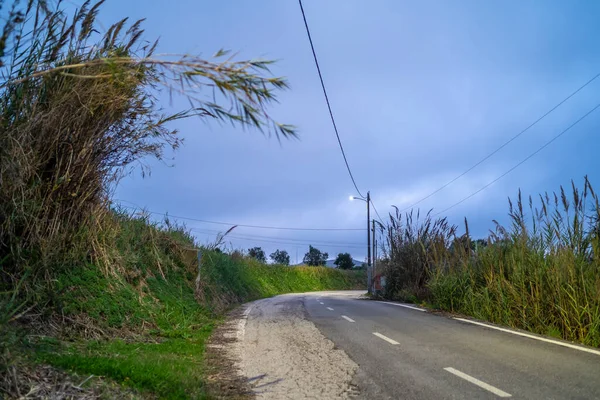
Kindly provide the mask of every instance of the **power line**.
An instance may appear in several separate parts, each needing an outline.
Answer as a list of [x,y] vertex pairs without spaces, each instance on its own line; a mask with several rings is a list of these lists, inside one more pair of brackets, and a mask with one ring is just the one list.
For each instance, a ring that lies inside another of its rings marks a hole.
[[[324,240],[312,240],[291,238],[277,237],[267,236],[253,235],[243,234],[243,236],[237,236],[234,232],[233,235],[228,235],[225,237],[232,237],[254,239],[264,239],[279,240],[297,242],[301,242],[297,244],[316,244],[320,245],[343,246],[365,246],[362,244],[358,243],[340,242],[336,242]],[[223,232],[211,230],[204,230],[195,228],[191,228],[192,231],[202,233],[213,235],[216,235]]]
[[534,156],[544,149],[580,122],[600,107],[600,103],[593,108],[582,116],[559,134],[555,136],[524,159],[511,168],[507,171],[501,175],[478,190],[454,204],[447,208],[435,214],[435,216],[439,215],[446,212],[451,209],[476,195],[504,177]]
[[375,206],[374,202],[371,199],[371,204],[375,212],[378,217],[379,221],[383,226],[383,223],[384,225],[383,220],[378,212],[376,207]]
[[299,0],[299,3],[307,34],[317,70],[324,95],[327,105],[329,113],[339,146],[348,172],[354,186],[357,192],[361,197],[365,197],[360,191],[358,187],[354,178],[347,159],[340,137],[335,120],[331,107],[324,82],[316,53],[305,14],[302,2],[302,0]]
[[552,108],[532,123],[489,154],[472,166],[442,186],[416,202],[400,211],[401,212],[407,211],[427,199],[438,193],[477,167],[508,145],[542,120],[583,89],[590,84],[600,76],[600,73],[599,73],[593,77]]
[[151,214],[160,215],[166,217],[171,217],[177,219],[187,220],[205,223],[222,225],[244,227],[248,228],[263,229],[283,230],[298,231],[364,231],[364,228],[309,228],[287,227],[266,226],[256,225],[239,224],[226,222],[213,221],[181,216],[170,214],[161,213],[149,210],[142,209],[141,207],[137,207],[127,206],[120,204],[121,207],[132,209],[139,209]]
[[[326,244],[312,242],[302,243],[288,242],[282,241],[261,239],[257,239],[252,237],[247,237],[227,235],[224,239],[225,241],[229,238],[233,239],[249,241],[254,242],[263,242],[270,243],[281,244],[298,247],[312,245],[322,247],[329,247],[344,248],[363,249],[365,245],[356,246],[358,245]],[[209,234],[215,236],[215,234]]]

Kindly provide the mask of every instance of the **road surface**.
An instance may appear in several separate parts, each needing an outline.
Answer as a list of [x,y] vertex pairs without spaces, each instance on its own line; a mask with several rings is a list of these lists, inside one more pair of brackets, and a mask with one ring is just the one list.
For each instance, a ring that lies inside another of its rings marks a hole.
[[600,351],[534,335],[520,336],[517,331],[502,330],[423,311],[417,307],[358,299],[362,292],[319,292],[281,296],[252,303],[247,307],[239,336],[237,355],[241,373],[245,375],[259,398],[294,398],[439,399],[492,399],[512,397],[518,399],[600,399]]

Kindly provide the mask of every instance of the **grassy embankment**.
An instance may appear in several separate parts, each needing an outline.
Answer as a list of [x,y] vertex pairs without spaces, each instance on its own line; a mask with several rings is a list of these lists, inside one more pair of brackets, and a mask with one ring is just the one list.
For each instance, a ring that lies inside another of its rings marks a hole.
[[205,344],[215,326],[223,317],[223,312],[242,302],[283,293],[333,289],[361,288],[364,282],[363,273],[342,271],[318,267],[292,267],[265,265],[250,259],[209,251],[204,254],[198,286],[196,282],[198,269],[194,242],[183,229],[149,224],[146,218],[135,218],[122,214],[116,217],[112,233],[103,239],[112,243],[113,256],[120,259],[122,268],[108,273],[99,266],[89,263],[66,269],[56,275],[55,283],[48,293],[47,318],[38,321],[34,326],[56,322],[56,330],[42,330],[42,337],[30,338],[29,334],[35,333],[25,324],[20,328],[24,338],[18,345],[31,359],[85,375],[103,376],[122,384],[161,398],[201,398],[209,395],[205,386],[208,372],[204,358]]
[[516,201],[509,204],[510,228],[505,228],[496,223],[494,231],[485,239],[472,241],[466,221],[466,233],[461,236],[456,235],[457,227],[449,225],[445,218],[435,219],[428,215],[420,222],[418,216],[391,215],[391,222],[386,233],[388,258],[385,263],[389,282],[385,297],[427,303],[431,306],[504,325],[594,346],[600,346],[600,209],[597,195],[586,177],[583,191],[573,185],[571,198],[562,187],[559,193],[540,195],[537,202],[530,197],[525,205],[520,193]]

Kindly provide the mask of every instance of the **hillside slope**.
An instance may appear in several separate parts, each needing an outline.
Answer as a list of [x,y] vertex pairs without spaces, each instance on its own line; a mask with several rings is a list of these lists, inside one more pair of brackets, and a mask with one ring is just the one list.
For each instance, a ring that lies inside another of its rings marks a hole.
[[[315,267],[289,267],[261,264],[251,259],[204,250],[198,276],[197,250],[192,237],[178,226],[151,224],[146,218],[115,213],[113,231],[105,244],[110,243],[113,258],[120,264],[109,270],[87,260],[57,272],[53,287],[43,294],[47,304],[39,310],[44,316],[29,319],[25,317],[10,325],[13,339],[18,336],[19,351],[10,350],[14,373],[32,369],[31,359],[36,368],[44,363],[84,376],[104,376],[103,383],[109,382],[134,389],[128,396],[171,398],[204,398],[211,395],[206,386],[207,366],[204,354],[206,342],[226,311],[243,302],[287,292],[361,288],[365,280],[363,274]],[[22,382],[7,381],[1,387],[10,398],[40,385],[36,380],[22,377]],[[99,382],[94,378],[86,383],[93,386]]]

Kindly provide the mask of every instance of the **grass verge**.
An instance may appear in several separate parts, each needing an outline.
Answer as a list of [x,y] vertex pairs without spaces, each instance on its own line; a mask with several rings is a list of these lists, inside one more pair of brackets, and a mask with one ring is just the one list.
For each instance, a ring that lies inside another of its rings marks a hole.
[[[18,324],[8,324],[13,340],[12,359],[31,366],[49,365],[79,376],[99,376],[124,388],[129,397],[177,399],[203,399],[220,395],[207,385],[207,377],[213,373],[205,355],[206,344],[214,329],[222,320],[225,313],[240,303],[283,293],[323,290],[353,289],[363,287],[365,281],[364,272],[340,271],[322,267],[290,267],[262,264],[252,259],[205,250],[199,270],[193,238],[184,229],[168,224],[152,224],[146,217],[116,213],[112,215],[111,229],[104,230],[100,239],[107,251],[106,259],[111,261],[110,268],[99,262],[75,263],[56,269],[52,285],[37,295],[47,303],[36,318],[22,317]],[[8,397],[19,397],[18,393],[11,393],[0,385]],[[22,391],[30,390],[37,384],[33,381],[29,388],[23,387]],[[109,397],[117,396],[113,390]]]

